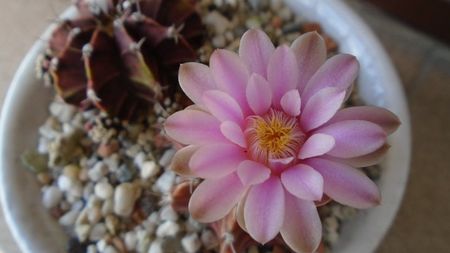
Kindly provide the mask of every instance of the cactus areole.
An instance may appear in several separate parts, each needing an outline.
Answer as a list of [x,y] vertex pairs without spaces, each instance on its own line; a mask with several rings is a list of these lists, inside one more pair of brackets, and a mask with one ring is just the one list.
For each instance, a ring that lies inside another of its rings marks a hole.
[[203,40],[204,28],[195,9],[195,0],[141,0],[137,1],[115,0],[79,0],[75,2],[79,14],[73,19],[62,21],[52,34],[49,45],[52,56],[50,71],[56,91],[66,102],[83,107],[95,106],[112,116],[125,120],[134,120],[147,113],[158,100],[175,91],[177,86],[177,72],[180,63],[197,60],[196,49],[200,47]]

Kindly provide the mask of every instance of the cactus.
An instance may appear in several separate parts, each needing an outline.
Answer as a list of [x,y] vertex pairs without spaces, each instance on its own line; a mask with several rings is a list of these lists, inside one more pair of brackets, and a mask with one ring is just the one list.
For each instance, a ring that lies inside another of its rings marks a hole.
[[204,29],[199,16],[196,12],[194,0],[78,0],[74,3],[78,10],[78,17],[61,22],[52,34],[49,44],[52,59],[48,65],[54,86],[58,94],[68,103],[87,108],[93,105],[112,116],[125,120],[133,120],[146,113],[160,99],[174,94],[177,88],[177,72],[179,64],[186,61],[195,61],[197,57],[196,50],[202,45]]

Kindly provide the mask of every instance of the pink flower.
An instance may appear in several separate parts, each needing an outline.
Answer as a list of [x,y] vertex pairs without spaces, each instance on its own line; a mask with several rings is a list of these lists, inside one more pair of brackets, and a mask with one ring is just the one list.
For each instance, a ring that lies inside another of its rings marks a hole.
[[183,90],[195,104],[170,116],[165,123],[165,129],[170,138],[186,146],[177,152],[174,161],[179,164],[184,161],[189,166],[178,166],[178,173],[205,179],[192,194],[189,209],[193,217],[202,222],[212,222],[222,218],[235,208],[240,225],[257,241],[264,244],[280,233],[288,245],[298,252],[313,252],[318,246],[321,239],[321,223],[314,203],[322,199],[325,194],[338,202],[357,208],[367,208],[379,204],[380,196],[377,187],[368,177],[353,167],[376,164],[387,149],[386,135],[392,133],[399,125],[398,117],[383,108],[364,106],[340,109],[351,89],[359,68],[356,57],[345,54],[339,54],[327,60],[324,40],[316,33],[308,33],[301,36],[290,46],[283,45],[275,48],[265,33],[259,30],[250,30],[243,35],[240,44],[239,55],[229,51],[219,49],[212,54],[209,67],[198,63],[187,63],[180,66],[179,81]]

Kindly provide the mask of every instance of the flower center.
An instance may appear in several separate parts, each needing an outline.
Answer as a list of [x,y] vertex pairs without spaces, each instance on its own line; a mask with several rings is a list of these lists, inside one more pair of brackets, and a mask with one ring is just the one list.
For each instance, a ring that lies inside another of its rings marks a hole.
[[305,140],[305,135],[301,130],[298,124],[298,118],[289,116],[281,111],[271,109],[269,112],[262,116],[251,116],[247,118],[245,134],[247,141],[250,157],[255,160],[267,164],[270,159],[280,159],[293,157],[295,158],[301,146]]

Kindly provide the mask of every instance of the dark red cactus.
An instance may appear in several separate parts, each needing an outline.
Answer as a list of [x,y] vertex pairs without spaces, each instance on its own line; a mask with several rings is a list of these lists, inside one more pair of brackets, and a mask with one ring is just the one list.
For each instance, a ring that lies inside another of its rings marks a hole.
[[193,0],[142,0],[138,1],[112,0],[78,0],[75,4],[80,12],[78,18],[65,21],[58,26],[54,32],[49,43],[53,57],[50,72],[53,78],[55,88],[59,94],[66,102],[77,105],[93,104],[111,115],[125,120],[135,119],[144,114],[164,95],[173,94],[177,87],[177,71],[180,63],[197,59],[196,49],[202,44],[204,28],[198,15],[195,10],[195,6]]

